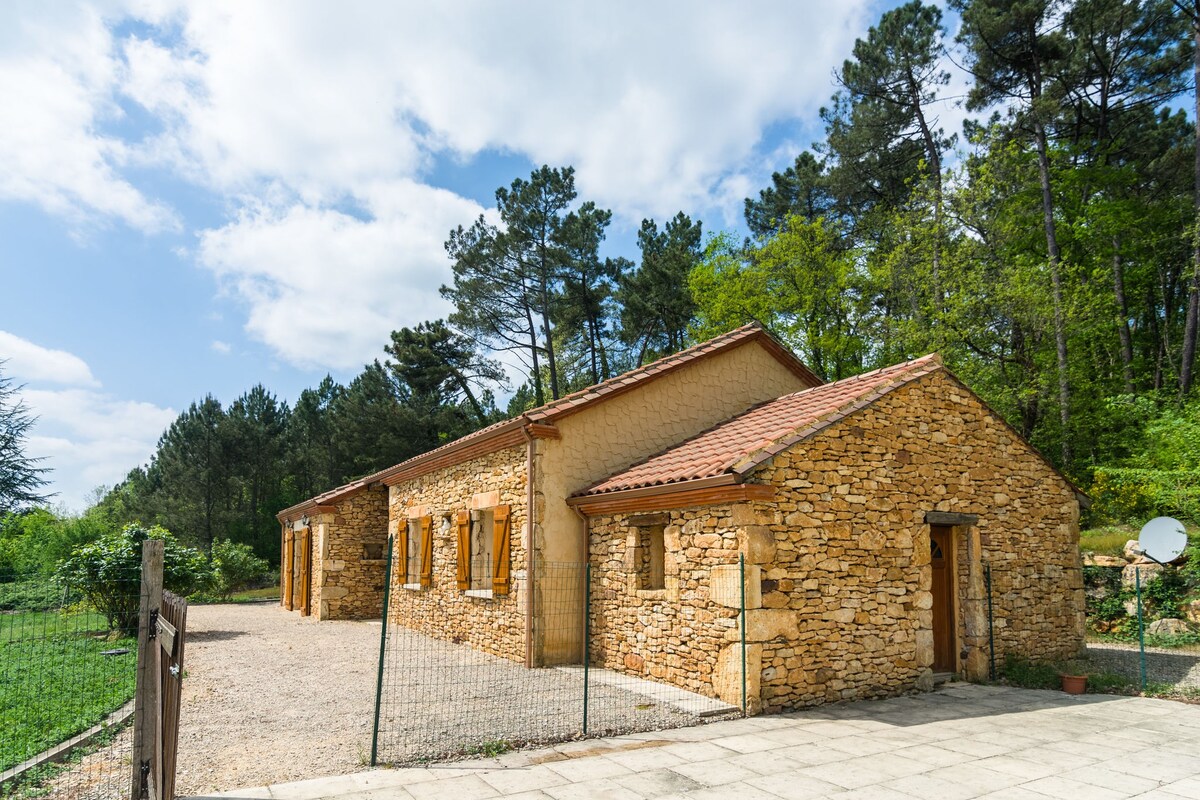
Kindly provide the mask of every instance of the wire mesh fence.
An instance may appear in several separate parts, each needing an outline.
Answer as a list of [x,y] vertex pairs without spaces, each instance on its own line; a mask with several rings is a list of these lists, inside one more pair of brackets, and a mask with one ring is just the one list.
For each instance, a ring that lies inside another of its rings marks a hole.
[[[584,563],[538,563],[530,581],[519,575],[510,595],[500,595],[474,582],[420,587],[391,565],[386,617],[381,637],[377,710],[371,761],[380,764],[409,764],[474,755],[493,755],[515,748],[582,738],[687,726],[715,716],[741,715],[740,707],[713,698],[699,683],[712,684],[704,669],[688,664],[680,653],[692,649],[688,637],[721,639],[722,645],[736,639],[738,608],[725,608],[705,623],[692,622],[682,628],[631,623],[618,637],[604,624],[605,598],[626,596],[624,575],[609,575]],[[698,677],[697,691],[681,687],[680,674],[689,670]],[[473,558],[470,572],[489,574],[490,565]],[[650,605],[656,598],[646,598],[646,618],[667,617]],[[617,639],[628,636],[624,648]]]
[[106,575],[106,590],[102,598],[90,600],[48,576],[36,574],[0,574],[0,798],[36,788],[37,796],[102,799],[129,796],[131,739],[129,733],[137,671],[137,623],[141,589],[140,570]]

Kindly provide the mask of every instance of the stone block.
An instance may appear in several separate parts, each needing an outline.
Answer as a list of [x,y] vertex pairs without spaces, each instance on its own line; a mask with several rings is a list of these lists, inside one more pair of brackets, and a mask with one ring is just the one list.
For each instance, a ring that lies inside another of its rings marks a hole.
[[[713,602],[730,608],[742,608],[742,591],[739,581],[741,570],[739,565],[721,565],[710,568],[710,597]],[[762,607],[761,574],[761,567],[748,564],[745,568],[745,603],[747,608],[756,609]]]
[[[797,639],[799,635],[796,612],[790,609],[767,609],[761,608],[746,610],[746,641],[751,642],[765,642],[780,638],[790,641]],[[740,614],[734,628],[727,631],[724,638],[729,641],[739,641],[742,635],[741,631],[742,623]]]
[[774,536],[770,528],[764,525],[747,525],[739,529],[739,549],[744,556],[747,564],[768,564],[774,561],[776,553],[776,544]]
[[[712,676],[712,686],[717,697],[727,703],[740,707],[742,703],[743,669],[743,657],[741,644],[730,644],[721,649]],[[760,709],[760,703],[763,648],[761,644],[750,644],[745,647],[745,692],[749,713],[757,713]]]

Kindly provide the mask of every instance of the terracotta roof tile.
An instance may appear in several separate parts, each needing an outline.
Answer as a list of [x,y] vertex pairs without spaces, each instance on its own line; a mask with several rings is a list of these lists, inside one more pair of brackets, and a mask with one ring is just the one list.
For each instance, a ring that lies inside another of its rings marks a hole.
[[675,483],[733,473],[744,473],[805,437],[901,386],[941,368],[940,358],[935,354],[911,361],[787,395],[761,404],[696,436],[604,480],[580,494],[589,495]]

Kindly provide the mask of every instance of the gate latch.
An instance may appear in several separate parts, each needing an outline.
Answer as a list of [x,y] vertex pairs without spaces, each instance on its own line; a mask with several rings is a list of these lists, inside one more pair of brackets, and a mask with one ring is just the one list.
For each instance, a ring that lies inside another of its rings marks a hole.
[[148,639],[156,639],[158,632],[158,626],[159,610],[155,609],[149,612]]

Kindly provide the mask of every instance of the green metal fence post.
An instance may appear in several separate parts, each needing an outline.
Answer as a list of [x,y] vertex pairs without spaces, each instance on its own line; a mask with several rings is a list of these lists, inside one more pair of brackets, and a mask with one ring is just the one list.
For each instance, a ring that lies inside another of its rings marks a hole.
[[378,739],[380,722],[387,635],[393,549],[393,537],[389,535],[388,539],[386,560],[380,643],[377,676],[377,686],[375,702],[370,763],[372,767],[377,766],[378,748]]
[[745,590],[745,571],[744,554],[739,554],[740,601],[741,611],[741,676],[742,704],[743,716],[748,716],[747,697],[747,665],[746,650],[747,628]]
[[992,589],[991,568],[989,563],[985,567],[984,577],[987,595],[988,617],[989,645],[989,680],[996,681],[995,645],[994,632],[994,618]]
[[590,638],[590,597],[591,575],[591,566],[590,561],[585,566],[585,608],[583,654],[584,679],[583,684],[583,722],[582,726],[584,735],[588,734],[588,708],[589,686]]
[[1139,639],[1140,661],[1140,669],[1141,689],[1143,693],[1147,690],[1147,682],[1143,618],[1142,599],[1140,576],[1140,567],[1135,567],[1135,580],[1137,603],[1137,615]]

